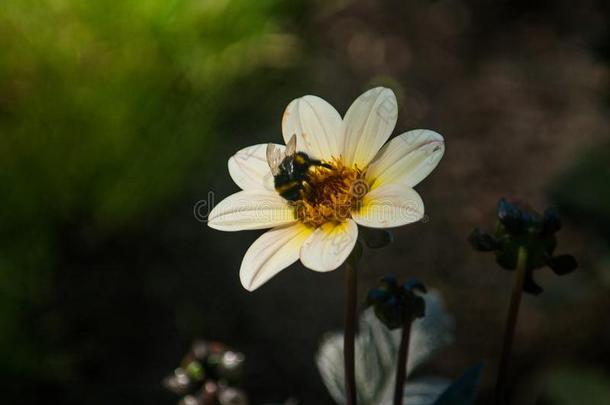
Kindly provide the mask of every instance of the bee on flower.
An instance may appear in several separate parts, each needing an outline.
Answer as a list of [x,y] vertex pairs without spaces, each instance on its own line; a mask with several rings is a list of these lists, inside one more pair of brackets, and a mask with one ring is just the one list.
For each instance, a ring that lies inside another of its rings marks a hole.
[[285,110],[282,121],[282,133],[287,146],[276,144],[258,144],[241,150],[229,159],[228,166],[231,177],[242,190],[224,199],[210,212],[207,225],[217,230],[234,231],[272,228],[254,242],[244,256],[240,270],[240,279],[244,287],[251,291],[259,287],[283,269],[300,259],[304,266],[315,271],[324,272],[336,269],[347,259],[358,239],[358,225],[373,228],[388,228],[401,226],[420,220],[424,214],[424,205],[420,196],[413,188],[436,167],[444,152],[444,140],[440,134],[429,130],[412,130],[397,136],[386,144],[397,122],[397,100],[391,89],[376,87],[359,96],[349,108],[343,119],[331,105],[317,96],[308,95],[292,101]]

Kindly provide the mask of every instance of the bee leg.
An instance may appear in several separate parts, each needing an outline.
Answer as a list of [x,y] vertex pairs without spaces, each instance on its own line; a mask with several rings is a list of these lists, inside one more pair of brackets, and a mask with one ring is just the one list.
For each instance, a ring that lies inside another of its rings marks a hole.
[[301,196],[303,198],[304,198],[309,195],[313,192],[313,189],[311,185],[306,181],[304,181],[300,190]]
[[297,201],[302,198],[300,191],[298,188],[293,188],[281,193],[282,197],[287,200],[293,202]]
[[311,165],[323,167],[329,169],[333,168],[332,167],[331,165],[323,162],[319,160],[311,160]]

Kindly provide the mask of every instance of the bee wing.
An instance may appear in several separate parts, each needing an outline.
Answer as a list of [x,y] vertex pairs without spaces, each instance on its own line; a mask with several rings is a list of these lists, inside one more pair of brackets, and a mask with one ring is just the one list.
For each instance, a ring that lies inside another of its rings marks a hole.
[[279,174],[279,166],[286,156],[290,156],[296,154],[296,147],[297,139],[294,133],[288,142],[283,152],[273,144],[269,143],[267,146],[266,153],[267,162],[270,168],[273,175],[275,176]]
[[284,155],[281,150],[274,145],[269,143],[266,150],[266,156],[267,162],[271,170],[271,172],[275,177],[279,172],[279,165],[283,159]]
[[289,156],[295,154],[296,152],[297,141],[296,134],[293,134],[292,136],[286,145],[285,154],[287,156]]

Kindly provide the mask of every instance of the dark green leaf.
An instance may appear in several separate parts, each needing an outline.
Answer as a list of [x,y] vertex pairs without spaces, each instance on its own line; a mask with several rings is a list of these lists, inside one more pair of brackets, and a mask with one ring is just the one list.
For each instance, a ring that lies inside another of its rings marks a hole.
[[473,405],[476,399],[478,386],[481,372],[484,364],[481,362],[466,370],[461,377],[460,377],[449,386],[434,403],[433,405]]
[[547,263],[552,270],[558,275],[563,275],[568,274],[575,270],[578,265],[574,257],[570,255],[561,255],[550,258]]

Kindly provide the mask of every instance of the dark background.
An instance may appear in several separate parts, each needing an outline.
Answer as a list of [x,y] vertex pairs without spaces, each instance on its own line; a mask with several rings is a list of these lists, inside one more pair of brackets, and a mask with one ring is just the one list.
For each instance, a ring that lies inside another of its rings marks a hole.
[[237,190],[226,169],[227,158],[241,147],[281,139],[280,118],[290,99],[313,93],[330,101],[342,114],[357,95],[375,85],[387,85],[398,94],[399,118],[395,134],[414,128],[430,128],[445,135],[447,151],[438,168],[417,188],[426,203],[426,221],[395,230],[393,246],[365,253],[360,275],[360,297],[381,275],[392,271],[400,277],[415,276],[441,291],[456,320],[456,342],[433,361],[429,370],[452,378],[481,358],[486,362],[480,402],[485,404],[492,386],[512,275],[496,267],[492,256],[474,253],[465,240],[472,227],[493,228],[496,202],[502,196],[521,197],[540,209],[556,204],[565,219],[557,251],[576,255],[581,265],[577,273],[559,279],[544,269],[535,275],[546,291],[539,297],[525,296],[517,332],[511,382],[515,404],[610,404],[610,266],[609,7],[606,1],[365,1],[309,2],[158,0],[137,2],[4,0],[0,5],[0,383],[0,402],[8,404],[54,403],[71,404],[172,404],[178,400],[160,385],[197,337],[221,340],[247,354],[244,386],[254,404],[293,397],[315,405],[332,404],[316,371],[313,356],[323,333],[342,327],[342,270],[320,275],[295,264],[252,294],[242,288],[237,277],[242,255],[259,232],[220,233],[195,219],[192,208],[212,191],[216,202]]

